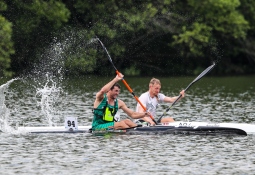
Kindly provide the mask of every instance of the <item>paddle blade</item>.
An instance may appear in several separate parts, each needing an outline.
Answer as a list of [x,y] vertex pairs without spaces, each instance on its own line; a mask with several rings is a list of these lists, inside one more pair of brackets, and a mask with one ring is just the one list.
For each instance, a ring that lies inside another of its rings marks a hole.
[[199,80],[205,75],[213,69],[215,65],[215,62],[214,64],[210,66],[206,69],[197,77],[186,87],[185,91],[187,91],[190,87],[190,86]]
[[192,81],[195,82],[199,80],[205,75],[209,72],[211,71],[209,70],[212,70],[214,68],[215,64],[214,62],[214,64],[210,66],[206,69],[194,80]]

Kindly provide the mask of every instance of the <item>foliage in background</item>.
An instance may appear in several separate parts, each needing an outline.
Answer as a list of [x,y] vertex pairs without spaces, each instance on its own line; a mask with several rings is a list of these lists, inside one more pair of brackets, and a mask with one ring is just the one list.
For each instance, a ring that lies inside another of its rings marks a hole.
[[[9,22],[4,16],[0,15],[0,77],[1,75],[6,76],[12,76],[12,72],[10,70],[11,61],[10,56],[12,54],[14,54],[13,42],[11,38],[12,36],[12,23]],[[7,9],[7,5],[4,2],[0,1],[0,12],[2,12],[6,10]]]
[[255,73],[255,42],[254,38],[255,18],[255,1],[245,0],[205,0],[198,3],[194,0],[187,0],[183,1],[169,0],[162,1],[158,0],[139,1],[131,0],[122,1],[112,0],[104,1],[96,0],[92,1],[78,0],[37,0],[31,1],[9,0],[0,0],[1,9],[0,24],[0,37],[5,37],[5,41],[1,40],[0,52],[4,57],[0,55],[0,75],[11,75],[10,70],[18,75],[33,68],[33,64],[40,62],[41,56],[49,46],[55,46],[51,43],[61,44],[61,61],[63,61],[66,74],[74,75],[87,74],[101,74],[114,73],[105,53],[95,40],[95,36],[99,37],[108,50],[117,68],[127,74],[152,76],[161,75],[186,75],[197,74],[201,68],[207,67],[214,61],[218,63],[214,74],[236,74]]
[[7,10],[3,14],[12,24],[13,34],[12,38],[14,43],[15,53],[11,56],[12,64],[12,70],[18,74],[22,73],[24,70],[31,69],[36,62],[41,58],[36,57],[38,53],[42,52],[49,44],[53,38],[52,33],[58,30],[62,27],[64,23],[68,22],[70,14],[69,10],[66,7],[61,1],[51,0],[46,1],[42,0],[25,1],[15,0],[10,1],[6,0]]

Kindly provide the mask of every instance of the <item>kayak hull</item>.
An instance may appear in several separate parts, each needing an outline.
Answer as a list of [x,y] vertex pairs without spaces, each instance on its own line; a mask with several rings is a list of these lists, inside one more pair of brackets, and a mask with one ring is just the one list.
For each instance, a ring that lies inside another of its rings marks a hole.
[[165,126],[159,125],[157,126],[143,127],[129,128],[131,129],[121,130],[113,130],[95,131],[91,132],[95,135],[114,134],[139,135],[157,135],[155,134],[163,135],[167,134],[182,135],[212,135],[217,136],[215,135],[228,136],[233,136],[237,135],[242,136],[247,136],[247,133],[243,130],[235,128],[219,127],[202,126],[197,128],[191,127],[183,127]]
[[[236,133],[238,134],[240,130],[246,132],[246,134],[255,134],[255,125],[251,124],[240,123],[218,123],[196,122],[176,121],[176,122],[167,123],[163,123],[159,125],[155,126],[147,126],[134,128],[126,130],[114,130],[113,132],[119,133],[130,134],[153,134],[157,133],[168,134],[175,134],[182,133],[189,134],[210,135],[214,135],[222,133],[222,135],[225,134],[231,133]],[[89,126],[79,126],[75,129],[69,128],[64,127],[66,126],[48,127],[19,127],[17,128],[19,132],[23,133],[89,133],[90,131],[91,125],[87,125]],[[113,130],[109,130],[110,133]],[[241,132],[240,136],[243,133]]]

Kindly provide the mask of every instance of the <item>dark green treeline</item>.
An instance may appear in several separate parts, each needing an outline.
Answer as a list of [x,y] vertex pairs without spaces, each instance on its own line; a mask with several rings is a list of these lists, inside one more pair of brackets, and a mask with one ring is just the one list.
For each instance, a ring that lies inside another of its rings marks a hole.
[[105,53],[95,40],[95,36],[99,37],[108,50],[117,68],[126,75],[157,76],[193,75],[199,73],[214,62],[218,63],[212,75],[255,74],[255,0],[205,0],[201,1],[193,0],[149,0],[145,1],[131,0],[109,0],[105,1],[95,0],[0,0],[0,76],[10,77],[29,73],[36,65],[51,62],[59,62],[66,75],[75,75],[94,74],[103,75],[107,73],[114,73]]

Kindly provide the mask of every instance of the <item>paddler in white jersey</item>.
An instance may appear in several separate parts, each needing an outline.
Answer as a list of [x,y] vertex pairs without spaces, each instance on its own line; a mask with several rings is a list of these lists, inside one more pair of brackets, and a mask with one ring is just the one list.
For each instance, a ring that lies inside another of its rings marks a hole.
[[[152,78],[149,84],[149,91],[146,92],[142,94],[139,98],[140,102],[146,107],[146,110],[150,112],[155,119],[156,115],[156,110],[159,103],[167,102],[168,103],[173,103],[178,97],[179,96],[173,97],[168,97],[161,93],[159,93],[161,88],[161,83],[159,79],[153,78]],[[161,123],[165,123],[174,122],[174,119],[170,117],[166,117],[161,119]],[[151,125],[155,125],[155,124],[150,117],[143,117],[142,120],[151,124]],[[138,102],[137,104],[136,111],[139,112],[144,112],[144,110],[140,104]],[[183,90],[179,93],[182,95],[180,99],[184,97],[185,95],[185,91]],[[141,118],[140,120],[136,120],[136,122],[139,121],[141,121]]]

